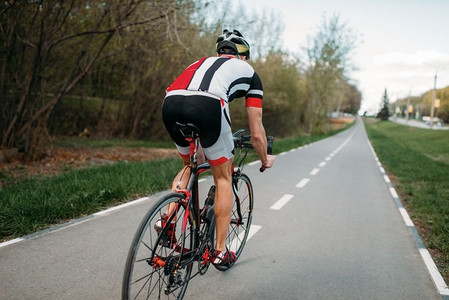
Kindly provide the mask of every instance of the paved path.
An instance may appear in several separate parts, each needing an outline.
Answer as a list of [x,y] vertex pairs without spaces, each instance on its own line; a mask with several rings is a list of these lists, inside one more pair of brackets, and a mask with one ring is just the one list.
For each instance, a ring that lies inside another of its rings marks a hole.
[[[423,260],[409,224],[405,224],[397,202],[372,152],[363,126],[359,120],[356,125],[342,133],[305,147],[278,155],[275,168],[259,173],[257,164],[246,166],[245,171],[252,179],[256,196],[253,223],[261,228],[248,242],[242,255],[234,268],[224,273],[211,268],[205,276],[194,278],[191,282],[185,299],[442,299]],[[36,237],[0,248],[0,299],[119,299],[123,269],[129,245],[138,223],[156,196],[119,209],[105,212]],[[200,185],[206,192],[206,185],[210,184],[210,178]]]

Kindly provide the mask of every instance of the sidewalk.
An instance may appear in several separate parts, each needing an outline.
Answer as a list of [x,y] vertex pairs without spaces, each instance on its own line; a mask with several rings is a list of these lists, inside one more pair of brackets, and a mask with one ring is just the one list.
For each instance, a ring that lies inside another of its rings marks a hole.
[[424,122],[411,119],[407,121],[405,119],[397,117],[398,118],[390,117],[389,120],[393,122],[395,122],[399,124],[406,125],[414,127],[422,128],[426,129],[441,130],[449,130],[449,126],[438,126],[435,122],[432,129],[431,127],[430,129],[430,125],[425,124]]

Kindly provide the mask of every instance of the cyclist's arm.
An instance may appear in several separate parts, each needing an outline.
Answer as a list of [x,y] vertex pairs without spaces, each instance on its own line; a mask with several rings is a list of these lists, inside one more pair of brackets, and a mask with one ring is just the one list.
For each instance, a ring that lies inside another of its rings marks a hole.
[[268,155],[267,152],[267,141],[264,127],[262,121],[262,108],[256,107],[247,107],[246,110],[247,110],[248,120],[249,125],[251,134],[251,143],[253,147],[258,154],[262,164],[264,167],[268,168],[272,166],[274,162],[274,156]]

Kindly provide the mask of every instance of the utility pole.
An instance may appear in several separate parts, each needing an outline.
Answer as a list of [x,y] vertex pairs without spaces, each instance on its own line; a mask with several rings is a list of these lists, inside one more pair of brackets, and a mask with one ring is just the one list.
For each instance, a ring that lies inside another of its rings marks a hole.
[[410,103],[411,91],[410,89],[409,94],[406,107],[406,123],[408,123],[409,119],[410,108],[409,110]]
[[434,110],[435,106],[436,90],[437,72],[438,71],[436,71],[434,79],[434,88],[432,94],[431,108],[430,115],[431,113],[430,120],[430,126],[431,130],[433,128]]

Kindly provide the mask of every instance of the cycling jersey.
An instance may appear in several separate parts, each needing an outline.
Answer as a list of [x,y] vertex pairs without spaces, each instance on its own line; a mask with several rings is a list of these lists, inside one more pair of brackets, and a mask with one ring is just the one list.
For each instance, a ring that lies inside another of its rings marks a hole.
[[227,57],[206,57],[192,64],[167,88],[162,111],[164,124],[181,155],[189,156],[189,145],[181,134],[172,127],[175,122],[194,123],[200,130],[200,142],[205,154],[211,165],[219,165],[232,158],[234,149],[228,103],[237,98],[245,96],[247,107],[262,107],[263,89],[262,82],[257,74],[249,64],[239,59]]
[[189,66],[167,89],[167,92],[175,90],[204,91],[217,96],[229,103],[234,99],[245,96],[247,106],[262,107],[263,89],[262,82],[257,74],[249,64],[239,59],[226,57],[206,57]]

